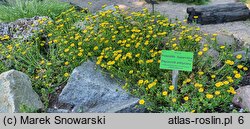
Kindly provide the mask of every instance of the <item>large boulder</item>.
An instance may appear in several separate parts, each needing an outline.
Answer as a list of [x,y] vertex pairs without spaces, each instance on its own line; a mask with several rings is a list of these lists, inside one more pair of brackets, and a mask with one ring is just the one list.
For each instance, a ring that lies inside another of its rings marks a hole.
[[20,110],[21,106],[25,106],[32,109],[33,110],[40,109],[44,107],[43,104],[39,98],[39,96],[33,91],[29,77],[23,73],[15,70],[12,70],[5,72],[0,75],[0,113],[15,113],[20,112]]
[[235,91],[237,92],[233,99],[233,103],[238,106],[242,108],[247,109],[249,112],[250,110],[250,85],[246,86],[241,87]]
[[73,109],[71,109],[71,112],[98,112],[105,113],[110,112],[108,113],[125,112],[143,112],[142,109],[137,108],[138,101],[139,99],[132,96],[125,92],[119,85],[116,80],[110,78],[105,74],[101,72],[100,68],[96,68],[95,63],[90,61],[87,61],[80,66],[74,69],[73,73],[71,75],[67,84],[59,96],[59,103],[65,103],[73,105]]

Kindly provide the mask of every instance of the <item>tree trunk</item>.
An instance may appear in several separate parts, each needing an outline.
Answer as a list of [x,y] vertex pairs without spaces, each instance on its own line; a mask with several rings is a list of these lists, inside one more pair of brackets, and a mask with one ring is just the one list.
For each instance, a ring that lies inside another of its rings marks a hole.
[[236,3],[222,4],[206,6],[192,7],[187,8],[187,13],[189,14],[188,19],[188,23],[197,22],[195,23],[202,24],[215,24],[227,22],[237,21],[246,20],[249,18],[250,18],[250,11],[246,5],[240,2],[238,2]]

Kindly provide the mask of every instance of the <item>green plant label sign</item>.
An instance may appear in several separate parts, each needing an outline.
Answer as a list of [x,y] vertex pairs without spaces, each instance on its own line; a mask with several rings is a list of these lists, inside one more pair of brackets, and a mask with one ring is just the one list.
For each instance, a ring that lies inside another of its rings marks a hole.
[[161,61],[160,65],[160,69],[164,69],[177,70],[188,71],[192,71],[193,61],[193,53],[191,52],[178,51],[168,50],[162,50]]

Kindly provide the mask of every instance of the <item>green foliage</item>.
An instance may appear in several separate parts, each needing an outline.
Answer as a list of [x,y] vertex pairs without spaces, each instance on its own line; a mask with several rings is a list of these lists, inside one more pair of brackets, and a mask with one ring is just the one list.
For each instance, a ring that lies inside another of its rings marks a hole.
[[[242,77],[248,69],[246,63],[242,59],[242,55],[232,56],[233,47],[224,45],[218,45],[216,39],[216,34],[210,35],[202,33],[199,27],[189,26],[183,21],[173,21],[162,15],[151,15],[146,8],[141,12],[133,12],[129,15],[123,12],[109,10],[92,14],[79,13],[72,8],[62,13],[52,21],[48,21],[48,19],[43,19],[49,24],[41,31],[37,32],[37,36],[27,42],[11,41],[0,46],[1,53],[8,60],[13,62],[14,68],[28,74],[31,78],[35,89],[42,97],[43,102],[48,105],[50,94],[54,93],[55,88],[65,83],[73,69],[88,59],[96,60],[96,64],[105,70],[109,72],[111,77],[116,77],[125,81],[126,83],[123,88],[134,95],[140,98],[139,104],[152,112],[231,112],[230,105],[236,89]],[[178,83],[178,90],[174,91],[171,80],[172,76],[172,71],[159,69],[160,58],[162,50],[167,50],[188,51],[194,53],[194,64],[192,72],[188,72],[180,71]],[[210,50],[217,50],[219,53],[218,59],[214,59],[212,55],[207,52]],[[84,21],[82,28],[77,28],[75,23],[79,21]],[[41,39],[41,35],[47,35],[48,40]],[[0,39],[4,41],[9,39],[5,36]]]
[[[0,73],[2,73],[6,71],[8,71],[8,67],[5,67],[7,66],[3,63],[0,63]],[[0,54],[0,56],[1,56],[1,55]]]
[[29,107],[23,104],[19,107],[19,112],[22,113],[34,113],[38,112],[38,110],[32,107]]
[[[17,70],[21,71],[27,74],[31,78],[33,87],[35,91],[39,94],[45,106],[48,107],[50,98],[53,93],[55,88],[65,83],[68,77],[65,73],[69,73],[76,67],[86,59],[81,57],[77,58],[77,61],[72,62],[70,61],[70,64],[65,65],[64,60],[72,60],[72,56],[66,56],[62,58],[58,52],[58,49],[63,48],[54,43],[61,42],[61,39],[52,39],[48,42],[41,37],[44,35],[45,29],[38,31],[34,37],[29,41],[25,42],[21,42],[18,40],[10,40],[9,36],[0,36],[0,50],[1,48],[0,54],[4,56],[7,61],[11,62],[12,66],[9,66],[8,70],[9,69],[13,68]],[[56,18],[56,22],[50,20],[45,18],[38,22],[43,24],[39,27],[43,28],[45,22],[50,26],[56,27],[55,30],[55,34],[64,33],[66,36],[68,32],[74,28],[70,29],[67,27],[71,27],[77,20],[82,19],[85,15],[84,13],[75,11],[73,7],[71,9],[64,12],[60,16]],[[4,66],[1,68],[6,68],[3,62],[0,62],[0,66]],[[53,25],[56,23],[61,23],[56,26]],[[47,30],[54,34],[53,30]],[[65,19],[59,19],[63,16]]]
[[52,18],[53,18],[58,15],[63,11],[69,8],[70,7],[69,4],[61,2],[60,2],[57,0],[15,0],[8,0],[7,3],[8,4],[4,4],[0,5],[0,21],[7,22],[15,21],[16,20],[20,18],[30,18],[36,16],[48,16]]

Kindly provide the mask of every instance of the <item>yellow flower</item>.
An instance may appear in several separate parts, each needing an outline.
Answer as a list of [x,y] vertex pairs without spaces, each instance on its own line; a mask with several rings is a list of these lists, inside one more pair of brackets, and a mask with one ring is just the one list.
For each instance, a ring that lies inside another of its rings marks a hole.
[[156,82],[153,82],[149,84],[148,87],[149,89],[156,85]]
[[214,85],[217,87],[220,87],[224,85],[224,83],[222,82],[218,82]]
[[235,73],[235,78],[238,78],[236,79],[241,78],[241,76],[238,72],[236,75]]
[[196,110],[192,110],[191,113],[195,113]]
[[7,55],[6,58],[9,58],[7,59],[11,58],[11,55]]
[[177,46],[176,42],[175,44],[172,45],[173,48]]
[[163,91],[162,94],[163,96],[167,96],[168,94],[168,92],[167,91]]
[[188,83],[191,82],[191,79],[186,79],[187,84]]
[[198,16],[194,16],[194,19],[198,19],[200,17]]
[[240,73],[236,70],[234,70],[233,73],[235,74]]
[[243,70],[246,71],[249,69],[247,67],[243,67]]
[[131,60],[132,56],[132,53],[128,52],[130,53],[126,53],[126,57],[130,58]]
[[48,62],[47,65],[50,66],[53,64],[50,62]]
[[203,49],[204,52],[208,51],[208,47],[206,47],[204,48]]
[[141,105],[145,104],[145,102],[142,98],[140,101],[139,99],[139,104]]
[[188,95],[187,97],[186,95],[184,98],[185,101],[188,101],[189,99]]
[[144,81],[142,80],[140,80],[136,83],[138,83],[138,85],[142,85]]
[[114,65],[115,63],[115,61],[110,61],[106,64],[109,65]]
[[199,51],[198,54],[200,56],[204,53],[201,51]]
[[200,71],[198,73],[200,76],[204,74],[204,72]]
[[131,36],[131,39],[134,39],[136,37],[133,33]]
[[174,103],[177,101],[176,98],[173,98],[172,101]]
[[174,90],[174,86],[172,84],[169,88],[169,90],[172,90],[170,91]]
[[64,75],[65,77],[69,77],[69,73],[65,73]]
[[40,64],[44,64],[45,62],[43,59],[40,63]]
[[242,65],[237,65],[237,68],[241,69],[245,66]]
[[216,76],[217,75],[211,75],[211,77],[213,80]]
[[223,84],[227,85],[228,83],[229,85],[229,81],[224,81]]
[[84,54],[81,52],[77,54],[79,55],[77,56],[82,56]]
[[151,60],[147,60],[146,63],[152,63],[153,61],[153,59],[149,59]]
[[140,54],[139,53],[134,56],[136,57],[140,57]]
[[69,48],[68,48],[64,50],[65,53],[69,52]]
[[133,70],[131,70],[130,69],[129,74],[133,74]]
[[52,33],[50,33],[49,32],[48,37],[51,37],[52,35]]
[[143,64],[145,62],[143,60],[139,60],[138,62],[139,64]]
[[94,51],[98,50],[98,46],[95,46],[94,49]]
[[242,57],[241,53],[240,55],[239,53],[236,57],[237,59],[241,59]]
[[219,47],[222,49],[226,48],[225,47],[224,45]]
[[206,94],[206,98],[211,99],[213,98],[213,95],[211,94]]
[[69,63],[68,61],[64,63],[66,66],[70,64]]
[[215,91],[215,95],[220,95],[220,91]]
[[39,79],[41,77],[37,76],[36,75],[35,79]]
[[230,65],[234,65],[234,61],[232,61],[228,64]]
[[234,65],[234,62],[230,60],[226,60],[225,63],[230,65]]
[[199,90],[198,91],[202,93],[203,91],[204,93],[204,88],[199,88]]
[[194,86],[200,88],[198,87],[202,87],[204,85],[197,83],[196,82]]
[[234,88],[233,87],[229,87],[229,90],[226,91],[232,94],[236,94],[236,92]]
[[218,36],[218,34],[214,33],[213,35],[214,37]]
[[84,42],[78,42],[78,46],[81,46],[83,43]]

